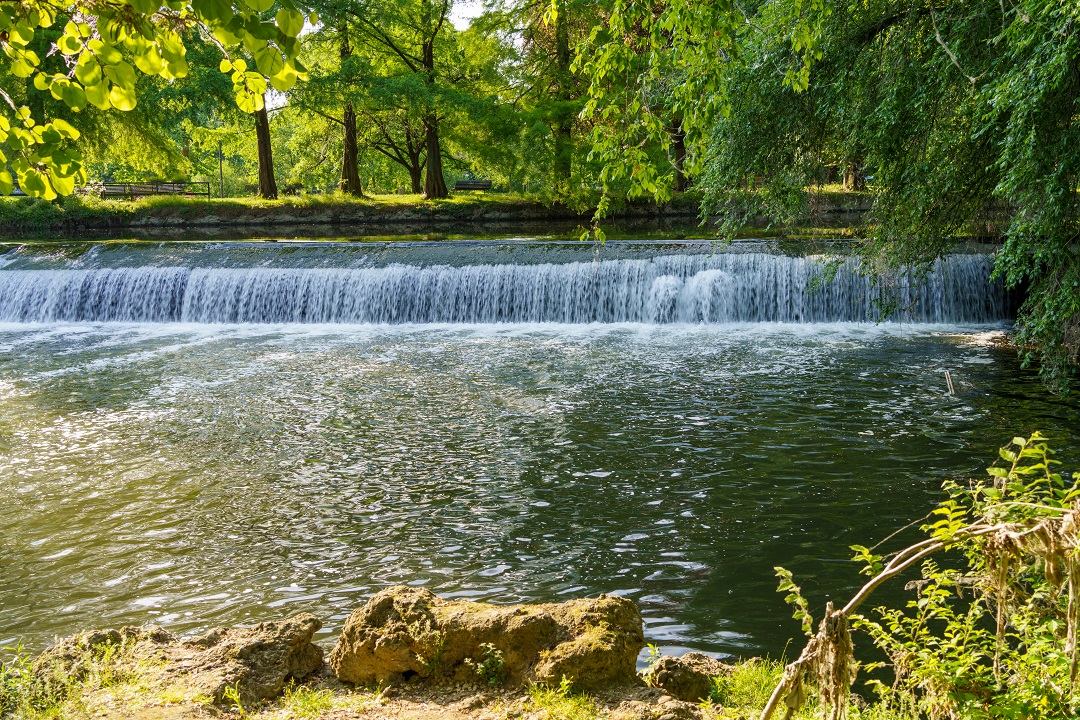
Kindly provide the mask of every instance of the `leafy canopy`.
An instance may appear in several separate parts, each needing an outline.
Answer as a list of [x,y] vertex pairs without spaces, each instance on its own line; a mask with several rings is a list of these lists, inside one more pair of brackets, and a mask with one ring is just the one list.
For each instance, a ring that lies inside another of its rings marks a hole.
[[[268,85],[283,92],[308,75],[298,56],[305,15],[289,0],[245,0],[244,4],[218,0],[16,0],[0,5],[0,137],[0,164],[9,162],[13,173],[0,169],[0,193],[11,194],[16,180],[27,194],[50,199],[73,192],[75,184],[86,181],[82,154],[75,143],[81,134],[74,124],[55,116],[58,103],[76,113],[91,105],[102,110],[130,111],[136,107],[136,71],[172,82],[189,74],[184,35],[193,30],[216,45],[222,56],[219,70],[230,75],[237,106],[248,114],[262,109]],[[254,68],[249,66],[239,53],[254,57]],[[19,105],[14,98],[24,94],[29,102]]]

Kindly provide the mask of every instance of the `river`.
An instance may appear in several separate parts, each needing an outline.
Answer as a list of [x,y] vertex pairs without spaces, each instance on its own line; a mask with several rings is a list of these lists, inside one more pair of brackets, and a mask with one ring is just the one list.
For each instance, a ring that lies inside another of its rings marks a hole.
[[550,601],[597,593],[624,594],[641,604],[648,639],[672,653],[690,647],[723,656],[779,655],[799,628],[775,590],[774,565],[792,569],[816,609],[851,590],[858,577],[847,546],[874,543],[931,510],[946,476],[979,476],[1010,437],[1041,429],[1069,460],[1080,445],[1077,402],[1050,396],[1000,341],[1014,311],[1012,298],[988,278],[988,256],[953,255],[925,279],[903,278],[900,306],[887,323],[872,322],[882,293],[848,261],[826,276],[817,257],[777,252],[758,242],[720,249],[701,243],[458,243],[263,243],[114,243],[25,246],[0,257],[0,641],[36,647],[83,628],[155,622],[181,633],[314,611],[329,641],[350,611],[379,589],[398,582],[426,587],[442,595],[499,602]]

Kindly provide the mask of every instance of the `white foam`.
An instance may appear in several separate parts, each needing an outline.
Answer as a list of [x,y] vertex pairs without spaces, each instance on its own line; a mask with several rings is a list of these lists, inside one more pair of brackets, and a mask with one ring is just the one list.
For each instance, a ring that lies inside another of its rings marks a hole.
[[[881,286],[859,271],[856,261],[846,261],[826,283],[819,260],[759,253],[686,254],[637,259],[588,262],[446,266],[393,265],[361,268],[217,268],[149,267],[0,271],[0,321],[18,323],[94,322],[147,322],[213,324],[388,324],[392,325],[557,323],[575,325],[597,323],[689,324],[866,322],[874,319],[884,296]],[[956,255],[939,261],[924,278],[908,277],[897,290],[899,306],[908,310],[894,313],[890,319],[912,318],[931,323],[992,323],[1008,317],[1008,298],[1000,283],[989,281],[991,258],[978,255]]]

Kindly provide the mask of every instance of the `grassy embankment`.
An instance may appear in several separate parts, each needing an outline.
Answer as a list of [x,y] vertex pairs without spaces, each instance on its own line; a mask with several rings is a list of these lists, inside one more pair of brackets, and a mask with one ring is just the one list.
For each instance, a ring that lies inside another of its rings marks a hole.
[[[502,223],[518,221],[576,221],[587,226],[591,212],[548,202],[536,195],[467,192],[439,200],[428,200],[416,195],[382,195],[360,198],[343,195],[304,195],[271,200],[252,198],[212,199],[170,196],[153,196],[132,200],[78,196],[66,197],[53,202],[31,198],[0,197],[0,233],[72,233],[83,229],[104,230],[130,228],[230,226],[264,227],[277,225],[383,223]],[[701,201],[700,192],[688,192],[661,206],[645,202],[624,205],[611,218],[681,218],[691,226],[696,223]],[[864,197],[829,188],[815,195],[813,215],[822,219],[846,217],[863,211]]]
[[[521,218],[532,219],[573,219],[586,216],[562,206],[545,204],[538,198],[515,194],[462,193],[443,200],[428,200],[416,195],[385,195],[363,198],[340,195],[304,195],[271,200],[252,198],[212,199],[170,196],[152,196],[131,200],[80,196],[66,197],[53,202],[30,198],[0,198],[0,230],[11,232],[70,231],[82,228],[103,229],[148,226],[246,225],[414,221],[433,220],[469,222]],[[688,213],[694,213],[696,204],[680,203],[678,207],[689,207]]]
[[[522,691],[485,690],[479,687],[453,687],[415,683],[387,690],[353,688],[328,677],[287,688],[279,700],[250,708],[228,699],[218,708],[183,684],[183,679],[166,673],[164,663],[134,658],[124,645],[111,646],[86,658],[79,677],[61,678],[47,684],[35,680],[30,659],[24,656],[9,657],[0,670],[0,717],[16,720],[109,720],[191,720],[221,716],[222,710],[246,720],[363,719],[394,717],[403,720],[508,720],[521,717],[530,720],[597,720],[633,716],[660,717],[670,710],[670,700],[659,691],[614,688],[595,697],[539,686]],[[711,698],[695,706],[683,703],[679,716],[713,720],[748,719],[758,717],[783,669],[779,662],[752,660],[737,665],[731,674],[716,679]],[[909,720],[880,706],[858,704],[850,708],[850,720]],[[797,720],[810,720],[820,714],[812,703],[797,715]]]

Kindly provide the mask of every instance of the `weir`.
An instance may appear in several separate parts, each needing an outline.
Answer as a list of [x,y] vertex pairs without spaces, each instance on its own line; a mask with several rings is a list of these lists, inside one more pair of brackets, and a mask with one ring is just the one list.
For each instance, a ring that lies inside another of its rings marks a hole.
[[393,262],[382,264],[343,259],[343,267],[327,267],[324,254],[316,267],[269,265],[261,259],[232,253],[215,267],[186,264],[182,258],[149,254],[141,260],[137,251],[127,253],[119,267],[94,267],[76,259],[41,267],[18,261],[0,267],[0,321],[19,323],[78,322],[291,323],[393,324],[414,323],[719,323],[750,322],[818,323],[886,320],[981,325],[1008,320],[1012,311],[1009,295],[999,281],[991,281],[992,258],[981,254],[951,255],[940,260],[925,275],[903,274],[893,283],[876,282],[860,271],[856,260],[846,260],[829,273],[820,259],[759,252],[697,252],[568,262],[506,261],[464,265]]

